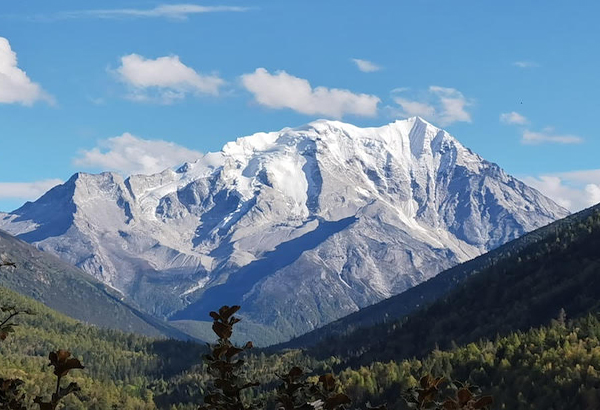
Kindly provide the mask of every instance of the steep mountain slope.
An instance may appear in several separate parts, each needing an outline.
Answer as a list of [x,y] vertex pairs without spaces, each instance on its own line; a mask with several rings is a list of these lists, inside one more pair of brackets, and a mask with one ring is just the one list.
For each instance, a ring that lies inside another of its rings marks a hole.
[[[447,289],[451,283],[467,278],[453,290],[427,307],[414,312],[406,318],[357,329],[346,334],[332,332],[327,328],[321,337],[318,331],[312,336],[323,341],[309,351],[324,357],[331,355],[342,357],[355,364],[425,355],[436,347],[443,349],[450,347],[452,343],[465,344],[484,337],[491,338],[514,331],[546,325],[563,309],[569,319],[600,311],[600,204],[527,235],[475,260],[443,273],[430,281],[392,299],[382,306],[375,305],[365,312],[372,315],[368,322],[360,315],[358,323],[363,324],[383,319],[380,314],[389,312],[397,318],[413,309],[420,292],[426,302],[433,284]],[[389,306],[396,306],[400,309],[395,313]],[[353,326],[348,317],[344,323]],[[290,346],[302,344],[293,342]]]
[[194,163],[150,176],[137,175],[124,179],[110,172],[98,175],[78,174],[34,202],[0,218],[0,227],[81,268],[130,297],[150,313],[175,319],[205,319],[209,310],[224,303],[243,303],[247,322],[276,328],[282,341],[405,290],[458,263],[463,262],[563,216],[567,211],[469,150],[447,133],[416,117],[378,128],[359,128],[335,121],[318,121],[299,128],[252,135],[227,144],[221,152],[208,154]]
[[123,296],[82,271],[49,254],[40,251],[34,247],[0,230],[0,257],[15,263],[15,268],[4,267],[0,271],[0,285],[1,285],[37,300],[58,311],[71,317],[95,325],[153,336],[164,336],[187,339],[187,335],[169,326],[165,323],[128,305],[121,300]]
[[[532,245],[541,242],[552,240],[559,230],[566,230],[571,231],[575,225],[593,223],[586,220],[598,210],[597,206],[545,226],[473,259],[453,267],[418,285],[399,294],[367,307],[284,343],[272,347],[273,349],[298,348],[309,348],[327,339],[347,336],[356,330],[384,323],[394,323],[413,312],[426,307],[438,299],[446,296],[466,279],[479,274],[484,275],[498,265],[514,265],[518,270],[517,255],[521,252],[528,253]],[[576,235],[586,235],[590,232],[580,232]]]

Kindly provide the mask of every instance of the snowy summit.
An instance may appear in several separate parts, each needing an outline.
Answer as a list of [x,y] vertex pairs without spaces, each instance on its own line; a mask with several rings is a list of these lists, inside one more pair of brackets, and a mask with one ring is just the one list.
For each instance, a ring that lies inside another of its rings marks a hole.
[[78,173],[37,200],[0,217],[1,228],[80,267],[131,298],[148,311],[166,317],[204,320],[207,311],[222,303],[243,303],[248,322],[278,330],[279,341],[309,330],[402,291],[454,265],[467,260],[568,214],[563,208],[463,146],[448,133],[417,117],[374,128],[362,128],[336,121],[317,121],[302,127],[248,136],[226,144],[220,153],[208,153],[194,162],[153,175],[134,175],[125,179],[113,172],[96,175]]

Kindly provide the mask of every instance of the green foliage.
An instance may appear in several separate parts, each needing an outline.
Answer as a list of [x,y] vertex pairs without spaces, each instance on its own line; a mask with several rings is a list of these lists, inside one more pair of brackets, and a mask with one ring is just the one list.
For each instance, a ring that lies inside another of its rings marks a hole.
[[[82,390],[64,398],[65,409],[74,410],[147,410],[156,409],[153,390],[156,386],[157,391],[166,378],[170,378],[199,363],[206,349],[196,343],[155,339],[87,325],[59,314],[32,300],[0,287],[0,301],[11,306],[17,306],[18,310],[36,314],[14,316],[13,331],[0,345],[0,377],[4,382],[19,378],[25,383],[18,383],[19,391],[29,398],[40,396],[51,399],[51,393],[44,388],[55,385],[56,377],[47,365],[48,352],[68,345],[77,357],[86,365],[86,371],[69,376]],[[34,405],[31,399],[27,406]],[[170,404],[162,408],[169,409]]]
[[[46,401],[39,395],[32,401],[38,405],[40,410],[55,410],[63,399],[71,394],[79,391],[80,389],[76,382],[72,382],[66,387],[61,387],[61,381],[71,370],[84,368],[79,359],[71,358],[71,352],[64,350],[49,353],[50,366],[54,367],[54,374],[56,377],[56,390],[52,395],[50,401]],[[0,394],[0,408],[19,410],[27,410],[26,404],[28,401],[27,395],[20,390],[24,382],[19,379],[1,379]],[[13,321],[19,314],[32,314],[32,311],[27,309],[21,310],[12,305],[0,306],[0,310],[7,315],[0,324],[0,340],[4,341],[10,333],[14,333],[14,325]],[[0,267],[5,266],[15,267],[14,263],[4,261],[0,259]]]

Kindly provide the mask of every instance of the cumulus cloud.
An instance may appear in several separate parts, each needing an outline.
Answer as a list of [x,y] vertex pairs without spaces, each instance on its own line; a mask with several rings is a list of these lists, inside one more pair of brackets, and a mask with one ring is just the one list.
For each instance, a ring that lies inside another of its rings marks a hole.
[[55,186],[62,183],[64,181],[57,179],[48,179],[44,180],[31,182],[0,182],[0,199],[34,200],[38,198],[50,189]]
[[0,103],[17,103],[29,106],[38,101],[44,100],[52,104],[53,99],[42,89],[40,85],[32,81],[23,70],[18,67],[16,53],[13,51],[9,42],[6,38],[0,36]]
[[574,212],[578,211],[593,205],[600,203],[600,169],[542,175],[536,177],[530,176],[524,177],[523,181],[527,184],[537,189],[545,195],[552,199],[560,205]]
[[120,136],[101,140],[98,145],[90,150],[82,150],[77,158],[73,160],[74,165],[87,168],[115,171],[125,175],[138,174],[151,174],[162,171],[167,168],[198,159],[202,154],[171,142],[160,140],[148,140],[137,137],[128,133],[124,133]]
[[188,94],[203,94],[218,95],[220,87],[226,82],[215,75],[203,75],[182,63],[178,56],[167,56],[154,59],[148,59],[136,54],[132,54],[121,57],[121,65],[114,72],[122,82],[128,85],[129,89],[128,98],[137,101],[159,102],[166,104],[182,99]]
[[368,72],[373,72],[381,70],[380,66],[370,61],[361,59],[352,59],[352,60],[360,71],[370,73]]
[[407,89],[396,89],[392,92],[397,95],[393,98],[396,104],[400,105],[400,110],[395,113],[405,117],[419,116],[437,124],[444,126],[457,122],[471,122],[471,115],[466,109],[473,104],[471,100],[467,99],[461,92],[453,88],[449,88],[437,86],[430,86],[427,91],[422,97],[418,99],[406,97],[402,95],[408,91]]
[[125,18],[165,18],[175,20],[184,20],[188,19],[190,15],[220,12],[243,12],[250,9],[246,7],[228,6],[204,6],[192,4],[175,4],[171,5],[163,4],[150,9],[123,8],[115,9],[99,9],[89,10],[69,11],[57,13],[50,16],[36,16],[40,19],[65,19],[88,18],[114,19]]
[[305,114],[330,116],[336,118],[340,118],[346,115],[373,116],[377,115],[377,110],[380,99],[373,95],[354,93],[348,90],[322,87],[313,88],[307,80],[291,75],[284,71],[278,71],[273,75],[263,68],[258,68],[252,73],[241,75],[242,85],[254,95],[256,102],[267,107],[278,109],[287,108]]
[[500,120],[502,123],[514,125],[524,125],[528,123],[528,121],[526,117],[514,111],[507,113],[502,113],[500,116]]
[[582,138],[574,135],[562,134],[556,134],[549,128],[539,132],[535,132],[527,130],[523,131],[521,142],[522,144],[531,145],[537,145],[545,143],[570,144],[578,144],[583,142]]
[[516,67],[525,69],[530,68],[534,68],[539,67],[539,64],[533,61],[514,61],[512,65]]

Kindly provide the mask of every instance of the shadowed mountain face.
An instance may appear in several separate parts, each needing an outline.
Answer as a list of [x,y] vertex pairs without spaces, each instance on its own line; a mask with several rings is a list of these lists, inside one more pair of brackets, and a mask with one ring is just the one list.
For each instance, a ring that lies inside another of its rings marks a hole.
[[123,295],[101,283],[88,274],[51,255],[40,251],[34,247],[0,230],[0,259],[15,263],[15,267],[3,267],[0,271],[0,285],[35,299],[62,313],[90,324],[153,336],[158,336],[187,339],[188,336],[163,322],[130,306],[123,301]]
[[164,317],[205,320],[206,311],[222,304],[243,303],[247,322],[276,329],[280,340],[305,332],[416,285],[443,270],[474,257],[567,214],[566,210],[470,151],[444,131],[414,117],[378,128],[359,128],[339,122],[317,121],[304,127],[254,135],[226,144],[221,152],[209,154],[176,170],[148,176],[135,175],[126,179],[114,174],[78,174],[37,201],[0,217],[0,227],[77,266],[124,293],[149,312]]

